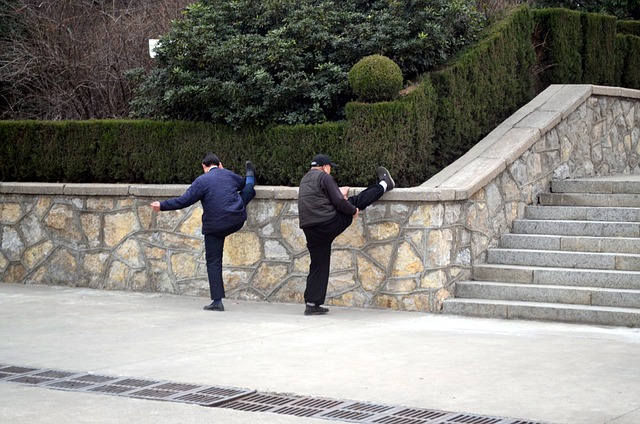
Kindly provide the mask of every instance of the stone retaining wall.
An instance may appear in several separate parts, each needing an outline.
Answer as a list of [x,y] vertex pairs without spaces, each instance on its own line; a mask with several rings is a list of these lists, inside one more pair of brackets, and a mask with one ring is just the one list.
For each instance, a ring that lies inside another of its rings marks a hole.
[[[452,295],[457,281],[470,278],[473,263],[483,262],[486,249],[496,244],[500,234],[509,231],[513,220],[523,216],[525,205],[535,203],[539,193],[548,191],[550,180],[620,173],[639,173],[640,91],[584,85],[572,86],[559,85],[550,87],[508,119],[459,160],[419,187],[395,189],[370,208],[334,243],[328,305],[384,308],[438,312],[444,299]],[[198,204],[181,211],[152,213],[149,202],[182,194],[187,186],[158,186],[24,183],[0,182],[0,282],[66,285],[103,289],[145,291],[208,296],[203,240],[200,231],[201,208]],[[249,218],[243,230],[229,237],[225,245],[224,274],[228,297],[246,300],[301,303],[309,261],[303,232],[298,228],[296,188],[262,186],[249,207]]]

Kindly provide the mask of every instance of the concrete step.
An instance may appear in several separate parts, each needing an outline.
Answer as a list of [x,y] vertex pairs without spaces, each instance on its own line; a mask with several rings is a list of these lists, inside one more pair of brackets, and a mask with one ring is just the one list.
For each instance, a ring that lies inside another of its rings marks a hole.
[[540,205],[551,206],[582,206],[605,207],[640,207],[640,194],[600,194],[578,193],[541,193],[538,199]]
[[499,247],[487,249],[486,264],[473,264],[473,281],[457,282],[455,296],[444,301],[444,313],[483,317],[539,320],[606,325],[640,327],[640,175],[635,176],[612,176],[575,180],[551,181],[551,192],[539,195],[540,206],[526,206],[524,219],[513,220],[512,233],[501,235]]
[[487,262],[497,264],[524,265],[550,267],[575,268],[619,270],[625,270],[640,271],[640,255],[616,253],[567,252],[561,251],[543,250],[506,249],[498,248],[487,250]]
[[640,252],[640,238],[622,237],[594,237],[551,235],[523,234],[503,234],[500,239],[500,248],[517,249],[552,250],[582,252],[589,252],[626,253],[635,254]]
[[465,281],[456,283],[456,298],[471,298],[518,301],[575,304],[633,308],[640,308],[640,290],[624,290],[593,287],[585,287],[550,285],[540,285],[475,281]]
[[537,320],[615,326],[640,327],[640,309],[597,306],[592,306],[535,302],[506,301],[487,299],[467,299],[449,298],[444,301],[443,312],[449,314],[491,318]]
[[640,208],[593,207],[573,206],[527,206],[525,209],[525,218],[536,220],[569,220],[592,221],[629,222],[640,222]]
[[595,178],[564,180],[552,180],[551,185],[551,191],[555,193],[602,193],[611,194],[615,193],[622,194],[640,194],[640,181],[636,175],[616,175],[618,176],[594,177]]
[[548,285],[582,286],[620,289],[629,289],[640,290],[640,272],[590,269],[559,268],[553,268],[534,266],[489,264],[478,264],[473,267],[473,280]]
[[539,220],[527,219],[525,220],[514,220],[512,233],[527,234],[564,235],[577,236],[610,237],[640,237],[640,222],[618,222],[596,221],[553,220]]

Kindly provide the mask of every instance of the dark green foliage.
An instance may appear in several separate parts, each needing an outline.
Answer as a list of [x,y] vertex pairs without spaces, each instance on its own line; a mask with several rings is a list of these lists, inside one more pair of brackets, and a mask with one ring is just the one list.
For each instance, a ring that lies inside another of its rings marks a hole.
[[[633,88],[640,72],[640,68],[632,66],[638,53],[629,42],[632,38],[622,40],[615,30],[621,26],[613,17],[599,14],[574,12],[564,9],[535,10],[536,31],[534,37],[539,58],[538,66],[542,71],[539,75],[539,91],[551,84],[592,84],[622,86]],[[624,26],[630,31],[634,29],[635,25]]]
[[529,3],[534,7],[553,8],[565,8],[575,10],[580,12],[606,14],[622,19],[640,19],[640,2],[637,0],[533,0]]
[[615,48],[616,20],[614,17],[598,14],[582,13],[583,45],[582,53],[583,65],[582,81],[593,84],[606,85],[615,85],[616,81],[615,66],[611,66],[615,61]]
[[618,34],[622,34],[640,36],[640,21],[617,21],[616,28]]
[[348,149],[344,135],[345,129],[345,123],[325,123],[316,125],[278,126],[269,127],[262,133],[257,143],[257,150],[253,160],[257,167],[258,181],[268,181],[268,185],[282,185],[297,186],[301,178],[308,170],[313,156],[322,152],[330,154],[333,160],[341,165],[341,169],[337,173],[337,178],[341,179],[341,170],[347,165],[343,162],[344,154]]
[[191,122],[164,122],[117,120],[102,120],[98,121],[73,121],[57,122],[35,121],[0,121],[0,155],[3,159],[0,163],[0,180],[86,183],[91,182],[120,183],[147,183],[164,184],[189,182],[201,172],[199,164],[207,151],[216,151],[223,158],[225,167],[244,172],[244,162],[250,152],[251,134],[240,133],[227,127]]
[[395,99],[398,95],[403,85],[403,78],[401,69],[397,64],[387,57],[380,55],[370,55],[357,62],[350,70],[348,76],[351,87],[360,102],[372,102],[389,101]]
[[408,2],[381,0],[366,1],[356,0],[337,1],[325,0],[245,0],[223,1],[204,0],[187,7],[183,19],[175,22],[171,31],[162,38],[157,57],[157,68],[147,77],[136,76],[140,83],[133,103],[134,117],[206,121],[227,124],[239,128],[247,125],[263,127],[272,124],[305,124],[339,120],[344,117],[344,106],[352,97],[347,78],[348,70],[365,55],[382,54],[394,60],[401,68],[406,78],[411,79],[443,63],[462,48],[476,40],[485,20],[475,9],[471,0],[419,0]]
[[414,186],[423,182],[427,173],[435,171],[430,166],[433,150],[433,131],[436,113],[435,96],[431,83],[427,78],[408,95],[396,101],[371,104],[359,103],[350,103],[347,108],[347,124],[346,135],[348,149],[340,154],[342,162],[338,174],[343,184],[353,185],[357,184],[364,185],[371,183],[376,166],[384,164],[390,170],[399,186]]
[[494,127],[534,96],[532,69],[535,59],[530,37],[532,32],[532,19],[530,10],[524,6],[513,12],[511,16],[495,25],[490,34],[460,58],[450,67],[431,75],[437,96],[438,109],[435,125],[435,156],[433,161],[435,169],[442,169],[465,152],[476,143]]
[[390,168],[399,187],[417,186],[461,155],[535,95],[534,78],[535,51],[531,41],[535,21],[535,40],[542,41],[537,53],[547,68],[538,75],[546,84],[567,82],[606,84],[613,78],[613,84],[640,89],[640,36],[616,34],[610,17],[598,15],[589,16],[561,9],[534,11],[523,5],[492,26],[483,39],[458,57],[450,66],[422,77],[422,82],[409,94],[394,101],[369,104],[352,102],[346,106],[346,121],[309,125],[272,125],[262,128],[246,126],[236,131],[227,125],[179,121],[166,122],[130,121],[0,122],[0,180],[4,181],[189,183],[201,172],[200,161],[207,150],[218,153],[226,167],[242,174],[245,160],[250,159],[256,164],[259,184],[296,186],[308,168],[312,156],[320,152],[328,153],[341,166],[334,175],[340,184],[364,186],[371,183],[376,166],[382,164]]
[[540,75],[540,89],[545,89],[548,85],[561,82],[567,84],[578,84],[582,82],[583,60],[581,53],[583,44],[583,35],[581,13],[565,9],[547,9],[534,12],[536,25],[534,37],[538,52],[538,67],[543,71]]
[[619,58],[617,62],[621,69],[621,86],[631,88],[640,89],[640,37],[628,35],[619,35],[617,38],[617,48]]

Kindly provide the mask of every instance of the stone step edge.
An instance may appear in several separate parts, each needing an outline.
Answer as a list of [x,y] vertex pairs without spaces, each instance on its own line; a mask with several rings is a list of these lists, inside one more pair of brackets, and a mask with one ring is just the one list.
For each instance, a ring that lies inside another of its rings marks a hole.
[[608,293],[635,294],[640,294],[640,289],[620,289],[592,286],[580,286],[558,285],[538,284],[522,283],[500,282],[480,280],[466,280],[457,282],[456,285],[462,284],[473,285],[484,285],[496,287],[519,287],[537,290],[567,290],[590,291],[596,291]]
[[517,306],[552,309],[566,309],[584,311],[597,311],[602,312],[625,313],[636,315],[640,315],[640,309],[634,308],[599,306],[576,304],[554,303],[533,302],[483,299],[448,298],[444,300],[444,304],[450,303],[451,304],[455,303],[502,306]]
[[[629,258],[640,259],[640,254],[622,253],[610,252],[591,252],[573,251],[551,250],[529,249],[519,249],[507,248],[496,247],[487,249],[487,252],[516,252],[529,253],[535,252],[545,254],[549,254],[562,255],[567,256],[576,254],[581,255],[594,256],[609,256]],[[572,268],[575,269],[581,269],[579,268]],[[554,267],[548,267],[551,268],[556,268]]]
[[537,219],[523,218],[513,219],[513,223],[520,222],[546,223],[569,224],[590,224],[588,225],[598,224],[609,225],[609,226],[617,224],[621,225],[634,226],[640,226],[640,221],[611,221],[589,220],[584,220],[582,219],[578,220],[544,219]]
[[632,274],[637,275],[640,280],[640,271],[628,270],[614,270],[604,269],[582,268],[553,267],[545,266],[521,265],[500,264],[487,263],[482,263],[474,265],[474,267],[478,267],[507,269],[526,270],[539,271],[576,272],[599,273],[605,273],[614,275],[617,274]]
[[513,237],[512,236],[518,237],[551,238],[569,238],[574,239],[576,238],[590,240],[590,239],[597,240],[603,240],[607,241],[612,240],[617,240],[626,241],[636,239],[640,242],[640,237],[609,236],[572,235],[560,234],[542,234],[520,233],[515,233],[503,233],[501,236]]
[[564,209],[586,209],[609,210],[616,211],[621,209],[630,210],[636,210],[640,211],[640,207],[636,206],[617,207],[613,206],[584,206],[578,205],[574,206],[568,205],[546,205],[534,204],[530,204],[525,206],[525,210],[530,208],[535,209],[557,208]]

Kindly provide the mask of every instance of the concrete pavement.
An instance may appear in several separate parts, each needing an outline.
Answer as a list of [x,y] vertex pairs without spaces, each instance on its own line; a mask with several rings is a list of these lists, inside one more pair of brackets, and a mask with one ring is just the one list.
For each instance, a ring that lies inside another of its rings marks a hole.
[[[265,393],[277,393],[439,410],[552,423],[621,424],[640,423],[640,329],[456,317],[419,313],[335,308],[324,316],[302,316],[303,305],[254,303],[226,300],[224,313],[202,311],[207,299],[154,293],[115,292],[73,288],[0,284],[0,364],[250,389]],[[209,422],[232,423],[321,423],[327,420],[260,412],[250,412],[100,394],[56,390],[4,380],[0,380],[0,423],[182,423]]]

